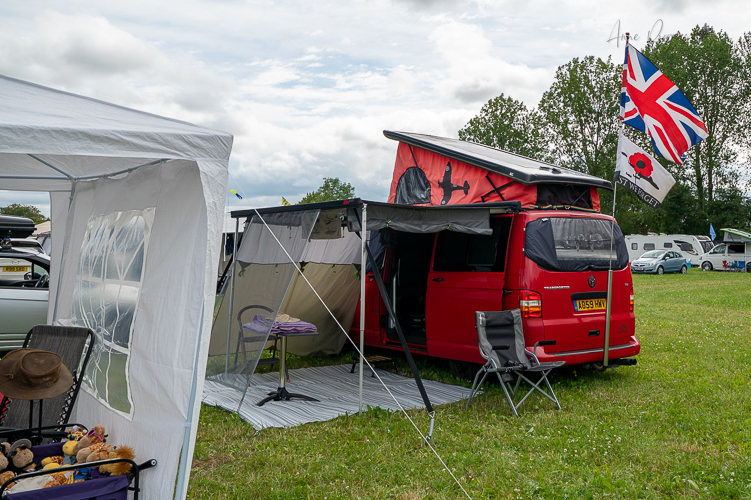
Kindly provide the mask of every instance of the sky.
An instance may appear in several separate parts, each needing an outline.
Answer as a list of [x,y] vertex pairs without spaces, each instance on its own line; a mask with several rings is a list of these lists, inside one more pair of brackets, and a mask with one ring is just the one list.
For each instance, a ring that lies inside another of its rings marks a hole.
[[[458,131],[491,99],[503,93],[534,107],[553,81],[557,68],[575,57],[594,56],[621,62],[625,45],[619,37],[630,31],[634,46],[641,49],[648,39],[683,32],[706,23],[736,39],[749,28],[751,5],[741,1],[635,0],[630,2],[517,0],[513,1],[391,0],[307,1],[173,0],[147,1],[69,0],[65,2],[29,0],[0,3],[0,74],[229,132],[234,136],[228,187],[244,195],[243,201],[228,195],[230,209],[281,205],[282,196],[294,204],[321,185],[324,177],[335,177],[354,186],[357,197],[379,201],[387,199],[398,143],[383,137],[383,129],[458,138]],[[0,207],[12,203],[32,204],[49,214],[49,196],[45,193],[4,192],[0,184]]]

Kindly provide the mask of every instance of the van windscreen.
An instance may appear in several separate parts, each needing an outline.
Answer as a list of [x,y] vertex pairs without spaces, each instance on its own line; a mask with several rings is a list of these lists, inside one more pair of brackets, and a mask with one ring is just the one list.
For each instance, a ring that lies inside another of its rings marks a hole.
[[[534,220],[526,225],[525,255],[544,269],[552,271],[574,271],[607,270],[609,266],[611,222],[601,219],[574,217],[551,217]],[[612,270],[624,269],[628,264],[629,257],[624,237],[618,225],[612,225],[613,239]]]

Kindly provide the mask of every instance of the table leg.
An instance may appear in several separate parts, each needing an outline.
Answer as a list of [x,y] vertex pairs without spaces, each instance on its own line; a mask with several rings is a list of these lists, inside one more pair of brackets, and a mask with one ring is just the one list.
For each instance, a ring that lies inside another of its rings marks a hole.
[[275,392],[269,393],[267,397],[258,402],[256,406],[261,406],[270,401],[277,401],[286,400],[288,401],[292,398],[300,399],[308,401],[321,402],[314,398],[300,394],[290,393],[286,390],[286,364],[287,342],[287,336],[282,337],[282,342],[279,369],[279,387]]

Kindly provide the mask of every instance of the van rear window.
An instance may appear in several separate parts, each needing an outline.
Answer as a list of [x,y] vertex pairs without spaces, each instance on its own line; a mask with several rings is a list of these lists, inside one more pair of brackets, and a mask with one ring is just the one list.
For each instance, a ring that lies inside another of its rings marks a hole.
[[[607,270],[609,266],[611,222],[606,220],[568,217],[553,217],[538,219],[527,224],[524,250],[527,257],[544,269],[554,271],[572,271]],[[616,223],[612,228],[613,232],[613,241],[612,268],[616,270],[625,268],[628,264],[628,253],[624,236]]]

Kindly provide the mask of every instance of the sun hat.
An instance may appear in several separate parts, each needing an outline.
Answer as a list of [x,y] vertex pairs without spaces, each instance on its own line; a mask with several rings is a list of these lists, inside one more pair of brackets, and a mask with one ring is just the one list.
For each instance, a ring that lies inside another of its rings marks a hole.
[[73,385],[73,378],[69,370],[63,364],[59,355],[55,353],[38,349],[22,348],[9,353],[0,360],[0,392],[12,399],[29,400],[45,399],[54,397],[66,392]]

